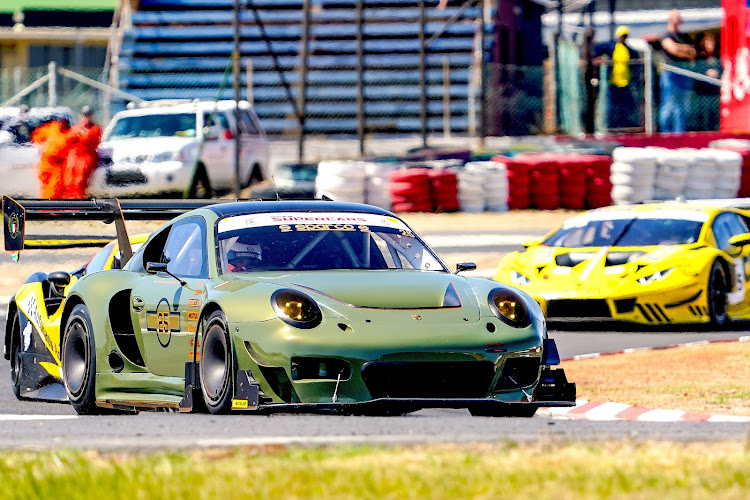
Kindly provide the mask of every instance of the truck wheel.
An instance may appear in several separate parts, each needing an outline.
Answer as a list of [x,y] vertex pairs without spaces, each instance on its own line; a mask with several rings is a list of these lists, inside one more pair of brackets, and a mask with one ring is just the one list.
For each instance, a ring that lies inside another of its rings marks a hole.
[[207,173],[203,165],[199,165],[189,192],[189,198],[194,199],[208,199],[212,197],[213,193]]

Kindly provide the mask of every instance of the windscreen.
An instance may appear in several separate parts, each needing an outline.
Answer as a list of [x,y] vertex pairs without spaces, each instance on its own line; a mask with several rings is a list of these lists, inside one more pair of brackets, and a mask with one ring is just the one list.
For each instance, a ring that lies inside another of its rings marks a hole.
[[196,113],[172,113],[170,114],[155,114],[140,116],[125,116],[118,119],[105,137],[105,141],[135,138],[154,137],[194,137],[196,133]]
[[371,214],[349,213],[277,213],[243,215],[222,219],[218,224],[220,269],[224,272],[245,272],[291,270],[369,269],[400,269],[448,272],[432,252],[403,222],[393,217]]
[[623,218],[578,220],[572,219],[542,243],[547,246],[576,248],[581,247],[677,245],[694,243],[698,240],[704,221],[687,218],[673,218],[635,217]]

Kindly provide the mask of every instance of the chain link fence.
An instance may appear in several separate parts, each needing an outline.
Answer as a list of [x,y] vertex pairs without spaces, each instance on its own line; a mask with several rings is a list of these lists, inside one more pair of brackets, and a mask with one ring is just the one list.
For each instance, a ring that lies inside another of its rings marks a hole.
[[[96,119],[101,123],[107,122],[110,117],[111,94],[104,90],[95,88],[88,84],[65,75],[72,71],[64,68],[57,68],[53,70],[49,67],[23,68],[1,68],[0,73],[0,102],[5,106],[19,106],[24,105],[31,108],[44,107],[69,107],[74,116],[80,111],[83,106],[90,106],[95,112]],[[83,69],[76,68],[72,73],[82,79],[90,79],[102,84],[108,83],[108,73],[98,69]]]
[[[485,84],[485,134],[489,136],[521,136],[554,132],[577,133],[592,123],[594,132],[645,132],[650,116],[653,132],[665,130],[663,117],[670,96],[664,90],[663,62],[657,57],[652,64],[650,77],[643,59],[630,62],[630,84],[623,87],[611,83],[611,60],[596,64],[588,80],[584,62],[576,65],[581,78],[553,81],[548,67],[485,64],[483,76],[466,66],[445,58],[430,61],[426,69],[427,131],[433,134],[479,135],[482,117],[480,80]],[[359,123],[357,73],[350,67],[311,66],[308,70],[305,104],[300,102],[300,71],[284,71],[283,76],[269,68],[255,68],[249,61],[244,64],[241,79],[241,97],[252,102],[267,132],[273,136],[292,136],[298,133],[297,109],[305,112],[305,135],[356,135]],[[99,69],[75,70],[76,79],[64,68],[56,68],[52,84],[50,68],[1,68],[0,73],[0,102],[12,100],[11,106],[47,107],[52,105],[70,108],[74,116],[85,105],[93,107],[98,121],[105,125],[113,113],[125,108],[126,100],[103,88],[96,88],[82,80],[89,79],[100,84],[108,83],[110,74]],[[420,72],[416,66],[369,68],[363,73],[364,127],[366,134],[416,134],[421,130]],[[233,99],[231,66],[218,68],[198,68],[190,72],[137,72],[119,75],[120,89],[146,100],[165,99]],[[710,82],[684,76],[679,109],[686,131],[719,130],[719,87]],[[718,61],[699,61],[675,65],[694,74],[715,78],[722,72]],[[573,122],[560,120],[567,106],[574,111]],[[565,89],[566,81],[576,89]],[[35,87],[18,97],[29,86]]]

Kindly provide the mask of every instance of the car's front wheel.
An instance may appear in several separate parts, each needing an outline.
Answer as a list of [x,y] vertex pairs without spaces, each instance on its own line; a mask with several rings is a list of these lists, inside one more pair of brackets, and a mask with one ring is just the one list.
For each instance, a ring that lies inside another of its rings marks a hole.
[[226,414],[231,410],[233,391],[234,367],[231,342],[225,317],[219,310],[209,316],[205,323],[200,362],[200,385],[205,405],[212,414]]
[[95,377],[96,355],[93,334],[90,317],[86,306],[80,303],[73,310],[66,324],[62,346],[62,370],[64,385],[70,402],[78,414],[84,415],[99,414],[103,412],[96,406],[95,393]]
[[729,290],[728,284],[729,280],[724,268],[719,261],[715,261],[712,266],[709,276],[707,288],[707,295],[710,323],[712,327],[720,328],[725,326],[729,323],[729,318],[727,310],[728,302],[727,294]]

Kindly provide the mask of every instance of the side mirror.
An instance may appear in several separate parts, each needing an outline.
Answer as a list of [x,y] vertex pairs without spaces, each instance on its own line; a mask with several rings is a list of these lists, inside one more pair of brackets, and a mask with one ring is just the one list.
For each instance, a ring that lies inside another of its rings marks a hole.
[[70,283],[71,277],[69,273],[62,271],[58,271],[56,272],[52,272],[47,275],[47,280],[51,283],[59,287],[65,287]]
[[155,274],[161,272],[167,272],[167,263],[149,262],[146,265],[146,269],[147,273],[151,274]]
[[522,246],[527,249],[532,246],[537,246],[540,242],[540,241],[536,239],[529,239],[522,242]]
[[730,245],[737,247],[742,247],[750,245],[750,233],[745,233],[743,234],[735,235],[728,240]]
[[477,269],[477,267],[475,263],[471,262],[464,262],[462,263],[457,263],[456,268],[456,273],[458,273],[464,271],[472,271]]

